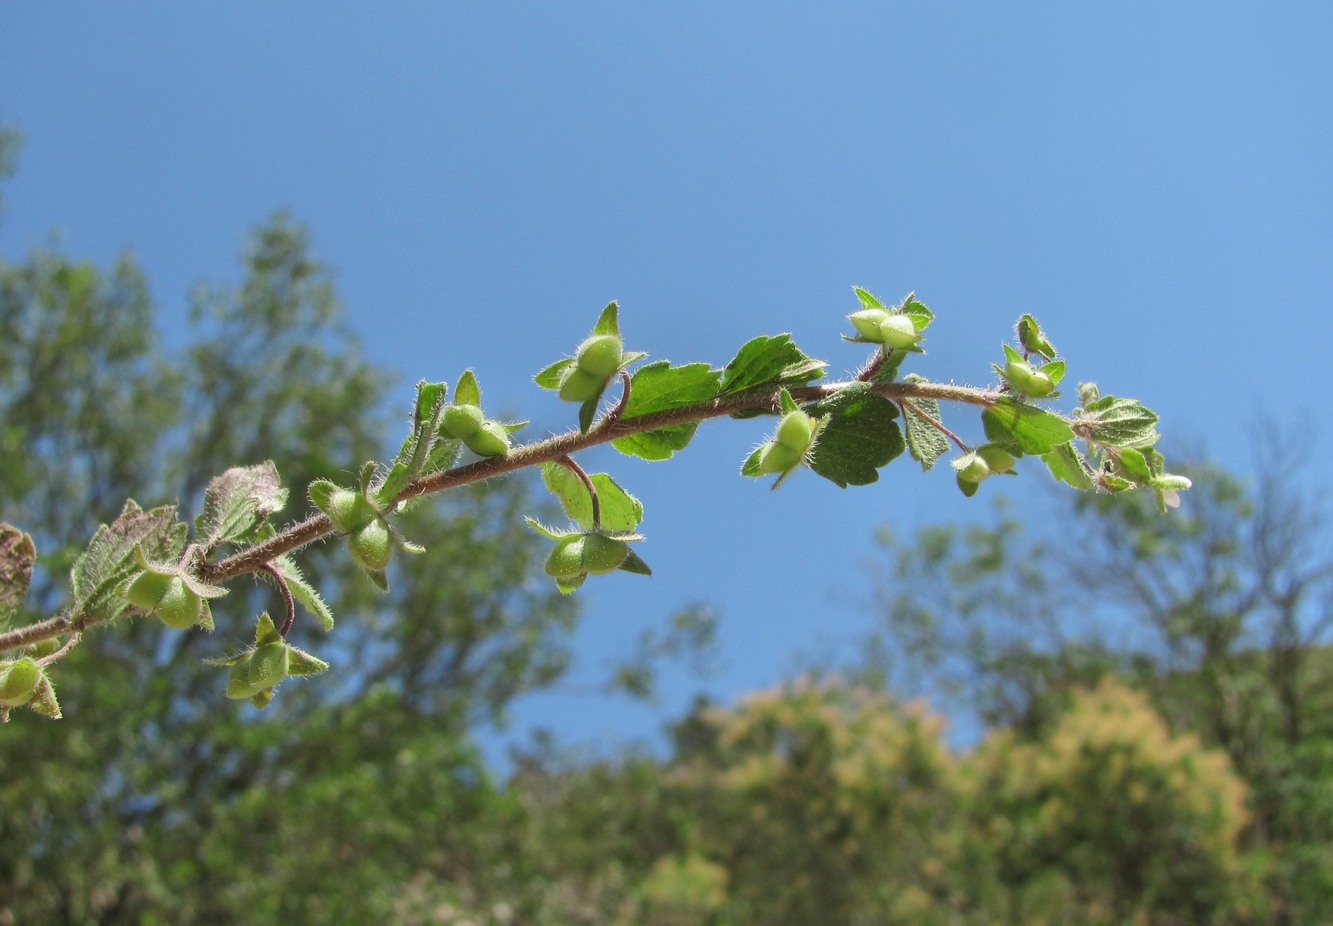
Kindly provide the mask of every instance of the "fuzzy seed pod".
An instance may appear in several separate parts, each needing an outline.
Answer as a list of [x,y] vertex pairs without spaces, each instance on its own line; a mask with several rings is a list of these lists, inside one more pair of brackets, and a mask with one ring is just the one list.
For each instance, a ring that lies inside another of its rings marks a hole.
[[359,492],[343,488],[338,488],[331,492],[326,513],[340,532],[352,533],[360,530],[376,518],[376,511],[367,499]]
[[809,448],[813,434],[813,423],[809,415],[802,411],[797,410],[787,414],[780,420],[774,440],[784,447],[802,454]]
[[560,398],[567,401],[584,402],[594,399],[601,393],[606,384],[607,376],[599,376],[589,372],[575,364],[571,364],[566,370],[562,377],[559,392]]
[[904,314],[891,314],[879,326],[877,340],[889,347],[897,349],[908,349],[916,346],[922,339],[921,333],[917,329],[911,317]]
[[763,446],[759,461],[759,469],[762,474],[784,473],[799,465],[805,453],[772,440]]
[[377,517],[359,530],[351,534],[348,539],[349,551],[355,561],[364,568],[372,572],[382,572],[390,562],[392,547],[392,536],[388,527],[383,519]]
[[1005,376],[1009,383],[1018,391],[1030,397],[1039,398],[1047,396],[1054,392],[1056,387],[1050,376],[1046,373],[1038,370],[1034,370],[1030,364],[1019,360],[1009,360],[1005,367]]
[[881,340],[879,332],[881,324],[891,315],[885,309],[869,308],[855,312],[848,316],[862,338],[878,342]]
[[464,442],[469,449],[481,456],[498,456],[507,453],[510,448],[510,438],[504,427],[495,421],[486,421],[472,434],[464,438]]
[[485,419],[482,410],[477,405],[463,404],[456,404],[445,407],[443,415],[443,422],[444,430],[453,437],[465,440],[475,434],[482,426]]
[[15,707],[26,705],[31,701],[43,676],[42,670],[32,658],[23,658],[0,669],[0,706]]
[[620,369],[623,353],[622,338],[612,334],[590,336],[580,344],[576,352],[576,366],[603,381]]

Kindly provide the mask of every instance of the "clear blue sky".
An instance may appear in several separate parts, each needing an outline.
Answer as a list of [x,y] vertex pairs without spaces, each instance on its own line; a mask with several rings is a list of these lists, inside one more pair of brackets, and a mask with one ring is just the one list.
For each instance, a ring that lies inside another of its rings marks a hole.
[[[1164,416],[1167,450],[1201,442],[1226,465],[1247,467],[1246,430],[1260,410],[1290,421],[1329,392],[1333,281],[1333,14],[1327,4],[912,4],[301,4],[233,1],[225,4],[5,4],[0,10],[0,118],[26,133],[19,173],[7,186],[0,252],[15,260],[57,228],[70,253],[104,262],[129,247],[148,270],[166,329],[179,332],[191,283],[236,278],[245,234],[279,206],[309,225],[372,358],[401,371],[403,385],[475,367],[488,400],[562,430],[572,410],[529,385],[531,374],[574,347],[608,299],[619,298],[628,345],[671,360],[724,362],[751,335],[789,331],[836,375],[859,364],[861,349],[839,342],[854,283],[895,299],[912,288],[938,313],[919,372],[981,384],[1018,313],[1035,312],[1070,361],[1073,376],[1137,394]],[[763,422],[706,425],[683,457],[655,467],[599,451],[587,459],[644,499],[652,580],[623,575],[588,583],[577,680],[588,681],[643,628],[696,599],[719,609],[724,671],[707,686],[723,699],[776,680],[798,662],[853,642],[872,620],[860,603],[874,527],[983,516],[986,504],[962,503],[946,469],[925,475],[904,459],[874,488],[844,491],[806,473],[776,494],[736,475]],[[650,734],[684,707],[696,683],[674,675],[662,706],[647,708],[544,695],[520,706],[517,730],[542,722],[567,738],[601,742]],[[1036,472],[1009,485],[1010,495],[1041,496]],[[975,434],[970,415],[949,420]]]

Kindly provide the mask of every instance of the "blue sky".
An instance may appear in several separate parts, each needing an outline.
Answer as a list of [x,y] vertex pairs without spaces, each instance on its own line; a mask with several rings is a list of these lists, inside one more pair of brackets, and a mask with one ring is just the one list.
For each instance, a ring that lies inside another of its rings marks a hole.
[[[165,328],[179,333],[191,284],[237,278],[245,234],[280,206],[311,227],[319,254],[333,266],[348,318],[375,360],[401,371],[404,403],[411,383],[475,367],[488,401],[533,419],[538,432],[570,425],[573,409],[530,386],[530,375],[574,347],[610,298],[620,299],[628,347],[675,360],[723,363],[752,335],[788,331],[837,375],[860,364],[861,349],[840,342],[855,283],[894,300],[913,288],[937,313],[919,373],[980,385],[1017,315],[1033,311],[1070,361],[1072,376],[1139,397],[1163,414],[1166,450],[1199,444],[1237,470],[1250,465],[1246,434],[1260,411],[1290,422],[1330,390],[1328,313],[1333,292],[1332,14],[1326,4],[931,5],[888,4],[228,4],[5,4],[0,10],[0,118],[26,134],[18,175],[7,186],[0,252],[14,260],[56,231],[69,253],[105,262],[128,247],[148,270]],[[845,491],[806,473],[776,494],[736,473],[765,424],[758,422],[708,424],[680,459],[655,466],[594,451],[584,465],[611,472],[645,502],[651,580],[623,574],[587,584],[577,680],[590,680],[643,629],[694,600],[720,612],[723,671],[706,686],[720,698],[772,683],[801,662],[850,646],[872,621],[862,604],[873,530],[885,522],[904,533],[925,522],[985,516],[988,505],[959,498],[947,470],[926,474],[904,459],[871,488]],[[520,706],[517,732],[537,722],[594,744],[646,735],[682,710],[698,683],[672,674],[664,702],[652,708],[546,694]],[[1008,485],[1011,497],[1044,497],[1038,472]],[[955,412],[949,423],[976,434],[973,416]]]

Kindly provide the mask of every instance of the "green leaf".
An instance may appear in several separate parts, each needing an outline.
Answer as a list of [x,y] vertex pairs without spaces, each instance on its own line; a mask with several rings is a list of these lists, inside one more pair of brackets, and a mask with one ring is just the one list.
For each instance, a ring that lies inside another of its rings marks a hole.
[[168,504],[145,512],[132,500],[128,500],[117,518],[109,525],[101,525],[84,551],[74,562],[70,573],[75,599],[74,612],[86,614],[98,620],[110,620],[125,610],[129,603],[114,594],[116,586],[138,568],[135,559],[135,546],[141,547],[145,557],[155,563],[178,560],[186,545],[187,526],[177,520],[176,506]]
[[234,467],[213,478],[205,489],[202,512],[196,520],[196,531],[201,545],[210,549],[221,543],[249,540],[257,526],[285,507],[288,496],[287,490],[282,487],[276,466],[271,460],[261,464],[247,467]]
[[718,395],[725,396],[765,387],[775,388],[781,385],[799,385],[822,376],[826,362],[812,359],[803,353],[792,340],[788,333],[772,336],[759,336],[746,343],[726,366]]
[[554,391],[559,391],[561,377],[565,370],[576,362],[573,358],[565,358],[552,364],[534,376],[535,383],[542,388]]
[[1048,375],[1057,387],[1065,375],[1066,371],[1066,365],[1064,361],[1058,360],[1044,364],[1040,367],[1040,371]]
[[605,307],[594,328],[593,335],[600,335],[607,334],[620,336],[617,317],[618,309],[618,303],[613,300]]
[[1059,445],[1073,440],[1075,435],[1068,423],[1059,416],[1036,407],[1021,403],[1008,396],[997,401],[983,412],[983,426],[988,440],[1003,447],[1011,453],[1042,455]]
[[430,457],[431,446],[436,436],[445,405],[447,388],[446,383],[431,383],[424,380],[418,383],[412,430],[402,445],[396,459],[383,483],[376,490],[374,500],[380,508],[388,504],[422,471]]
[[31,536],[7,523],[0,522],[0,631],[7,630],[27,594],[36,558],[35,547]]
[[650,576],[652,573],[650,568],[632,548],[628,553],[625,560],[618,568],[621,570],[640,575]]
[[925,330],[934,317],[930,309],[924,304],[909,296],[900,309],[901,313],[909,316],[918,332]]
[[874,383],[882,383],[893,382],[896,378],[901,365],[911,352],[896,350],[889,350],[884,360],[875,370],[868,381]]
[[1159,417],[1136,400],[1107,395],[1098,397],[1084,405],[1076,420],[1080,434],[1090,441],[1113,447],[1139,449],[1152,447],[1161,437],[1155,428]]
[[1142,453],[1137,450],[1122,448],[1115,453],[1113,458],[1117,465],[1117,474],[1133,482],[1142,484],[1149,482],[1152,478],[1152,473]]
[[580,431],[586,434],[591,426],[601,399],[602,391],[598,395],[582,403],[580,407],[578,416]]
[[1072,443],[1063,443],[1041,456],[1055,478],[1081,491],[1091,490],[1095,484],[1084,465],[1082,457]]
[[460,377],[455,387],[454,404],[481,406],[481,395],[478,382],[472,369],[467,369]]
[[[903,411],[907,445],[911,454],[922,466],[923,471],[929,471],[939,458],[950,451],[949,441],[941,431],[920,415],[918,411],[936,422],[942,422],[938,400],[926,398],[912,398],[905,401]],[[910,373],[903,381],[908,382],[924,381],[924,377]]]
[[334,618],[330,609],[317,590],[310,584],[294,561],[285,555],[273,559],[274,566],[285,579],[295,601],[301,604],[318,619],[324,631],[330,631],[334,625]]
[[[695,363],[673,367],[666,361],[656,361],[639,369],[632,377],[629,400],[621,418],[623,423],[650,414],[681,408],[707,401],[717,394],[721,373],[705,363]],[[611,443],[620,452],[647,460],[664,460],[686,447],[697,429],[699,422],[695,421],[655,429],[650,431],[618,438]]]
[[534,530],[540,534],[550,539],[558,541],[564,537],[569,535],[574,532],[555,529],[545,525],[533,518],[529,517],[525,517],[526,523]]
[[816,416],[828,416],[828,421],[821,428],[810,464],[814,471],[841,486],[870,484],[878,480],[877,470],[901,454],[905,448],[902,432],[894,419],[898,413],[896,405],[890,400],[872,392],[869,384],[857,383],[812,406],[809,413]]
[[761,456],[765,445],[761,444],[753,450],[742,465],[741,475],[749,477],[758,477],[763,475],[760,465]]
[[880,309],[887,310],[888,307],[866,289],[854,285],[853,290],[864,309]]
[[[623,489],[606,473],[597,473],[590,476],[598,497],[602,530],[611,532],[634,531],[643,518],[643,504]],[[567,515],[585,530],[593,530],[591,498],[587,488],[579,477],[567,468],[557,463],[548,463],[543,466],[543,479],[548,488],[560,501]]]

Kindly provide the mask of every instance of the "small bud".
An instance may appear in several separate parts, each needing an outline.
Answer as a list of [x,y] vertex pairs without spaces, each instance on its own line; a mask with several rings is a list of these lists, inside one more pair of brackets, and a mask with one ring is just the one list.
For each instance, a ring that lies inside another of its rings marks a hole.
[[392,537],[388,526],[382,518],[377,517],[369,523],[349,536],[348,541],[349,552],[357,563],[371,572],[382,572],[389,564],[392,547]]
[[622,338],[612,334],[590,336],[580,344],[576,353],[576,364],[578,368],[604,381],[620,369],[623,356]]
[[0,706],[15,707],[26,705],[31,701],[44,676],[41,669],[32,658],[24,658],[6,665],[0,671]]
[[883,322],[890,317],[890,313],[883,309],[873,308],[868,308],[853,313],[848,316],[862,338],[877,342],[881,342],[880,327]]
[[343,488],[337,488],[330,493],[326,513],[340,532],[352,533],[360,530],[376,518],[376,511],[367,499],[359,492]]
[[1056,350],[1035,319],[1031,314],[1024,314],[1020,319],[1017,325],[1017,331],[1018,339],[1024,350],[1030,354],[1036,353],[1048,360],[1054,359],[1056,355]]
[[904,314],[892,314],[881,323],[879,327],[877,340],[891,348],[902,349],[909,349],[915,347],[921,341],[922,337],[911,317]]
[[778,444],[802,454],[809,448],[813,434],[813,424],[809,415],[800,410],[787,413],[781,420],[776,431],[775,440]]
[[467,404],[456,404],[445,407],[443,415],[443,423],[444,429],[450,436],[466,440],[474,434],[481,428],[484,421],[484,414],[479,406]]
[[567,401],[584,402],[597,398],[606,386],[607,377],[593,374],[575,364],[571,364],[562,375],[559,391],[560,398]]
[[472,434],[462,439],[469,449],[481,456],[498,456],[507,453],[510,448],[510,440],[508,434],[502,425],[495,421],[486,421]]
[[1012,387],[1018,391],[1030,397],[1039,398],[1047,396],[1055,391],[1055,384],[1048,373],[1033,369],[1031,365],[1023,361],[1010,359],[1005,365],[1005,376]]
[[804,455],[804,451],[799,451],[775,441],[770,441],[763,446],[759,461],[760,472],[764,474],[779,473],[785,473],[800,464]]

